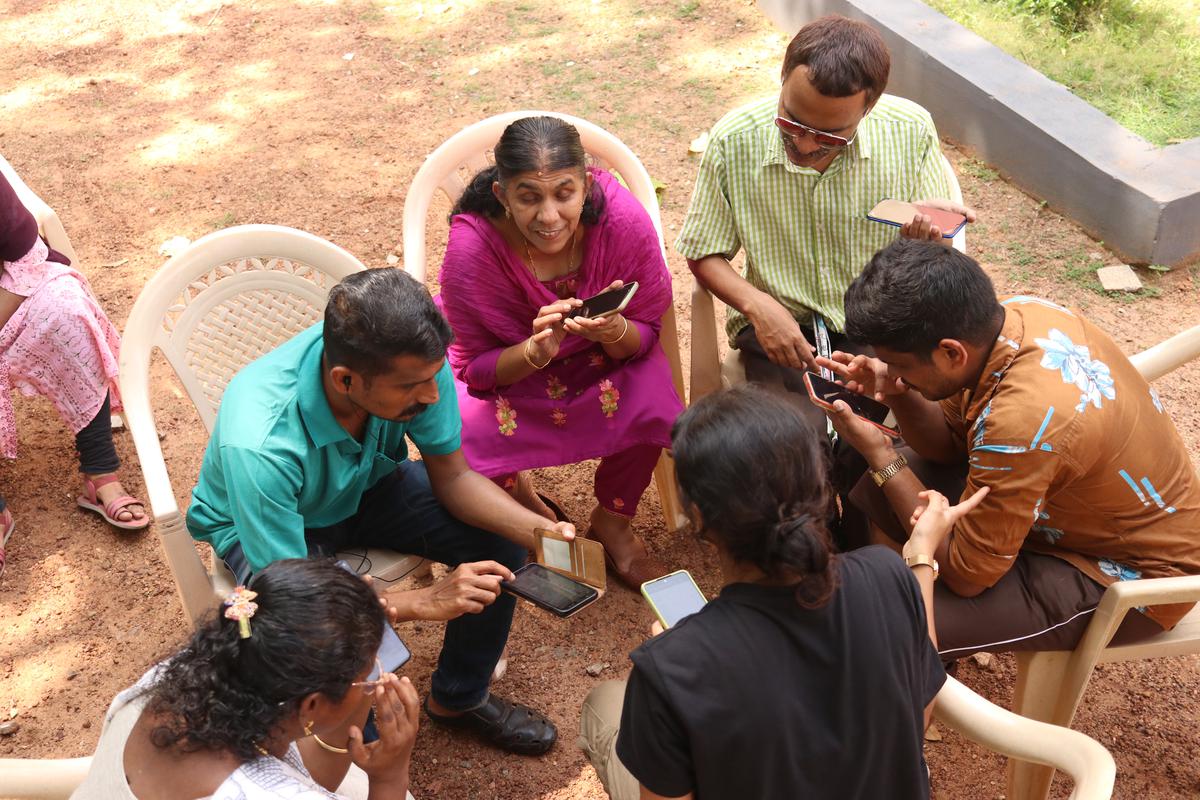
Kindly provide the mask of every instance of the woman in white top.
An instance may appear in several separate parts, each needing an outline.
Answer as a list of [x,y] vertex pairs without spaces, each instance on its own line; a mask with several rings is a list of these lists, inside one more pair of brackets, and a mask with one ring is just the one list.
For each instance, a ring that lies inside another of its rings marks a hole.
[[[353,762],[367,774],[370,800],[401,799],[407,794],[409,764],[418,724],[419,697],[408,679],[380,671],[375,655],[387,617],[377,597],[362,580],[328,560],[299,559],[276,562],[255,575],[248,592],[239,588],[197,631],[181,652],[150,670],[135,686],[119,694],[110,708],[90,772],[73,797],[130,800],[233,800],[334,798]],[[368,745],[363,743],[362,728],[372,705],[380,738]]]

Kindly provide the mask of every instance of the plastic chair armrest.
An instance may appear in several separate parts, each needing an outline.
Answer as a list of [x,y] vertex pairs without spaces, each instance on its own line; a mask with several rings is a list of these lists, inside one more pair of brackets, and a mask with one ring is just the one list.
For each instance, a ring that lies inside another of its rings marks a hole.
[[1111,755],[1100,743],[1081,733],[1065,728],[1028,719],[993,704],[950,677],[938,694],[934,708],[935,717],[969,738],[993,750],[1018,759],[1054,767],[1069,774],[1076,784],[1072,797],[1078,800],[1100,800],[1110,798],[1114,784],[1116,768]]
[[1098,652],[1108,645],[1130,609],[1146,606],[1200,601],[1200,575],[1121,581],[1111,584],[1106,590],[1090,624],[1076,649],[1077,652],[1089,652],[1089,647]]
[[697,280],[693,279],[691,323],[691,362],[690,401],[694,402],[701,397],[718,390],[722,387],[721,366],[714,298]]
[[83,781],[90,767],[92,756],[67,759],[22,759],[6,758],[0,759],[0,797],[46,800],[66,800]]

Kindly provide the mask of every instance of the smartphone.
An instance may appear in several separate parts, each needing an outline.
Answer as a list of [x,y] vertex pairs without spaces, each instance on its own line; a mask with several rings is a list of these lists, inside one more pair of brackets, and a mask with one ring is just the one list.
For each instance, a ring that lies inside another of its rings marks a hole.
[[581,582],[576,581],[536,563],[528,563],[514,572],[513,580],[500,583],[503,589],[561,617],[568,617],[596,600],[599,595],[598,590]]
[[680,570],[642,584],[640,590],[664,628],[670,628],[686,617],[700,610],[708,602],[688,571]]
[[[400,638],[390,623],[385,620],[381,643],[376,655],[385,672],[395,672],[411,659],[411,652]],[[357,574],[353,568],[344,560],[338,560],[337,565],[353,574]],[[373,680],[379,677],[374,669],[368,679]]]
[[942,238],[953,238],[966,223],[966,217],[961,214],[937,208],[889,199],[884,199],[867,213],[867,219],[885,224],[900,227],[910,222],[918,212],[932,217],[932,223],[942,230]]
[[638,289],[638,283],[634,281],[624,285],[620,288],[606,291],[584,300],[582,306],[573,310],[568,314],[568,318],[579,316],[594,319],[606,317],[622,312]]
[[828,380],[812,372],[805,372],[804,379],[807,390],[813,402],[823,408],[832,409],[834,401],[841,399],[848,404],[855,415],[874,425],[885,433],[895,438],[899,438],[900,432],[893,413],[888,406],[873,399],[851,391],[833,381]]

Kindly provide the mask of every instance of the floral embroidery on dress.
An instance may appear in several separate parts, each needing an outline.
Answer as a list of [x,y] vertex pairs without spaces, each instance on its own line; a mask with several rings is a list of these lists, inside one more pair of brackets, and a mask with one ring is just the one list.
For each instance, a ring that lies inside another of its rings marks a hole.
[[589,356],[588,362],[591,367],[596,368],[600,368],[606,365],[606,359],[603,353],[599,352],[592,352]]
[[1140,571],[1134,569],[1126,565],[1107,559],[1099,559],[1098,564],[1101,571],[1105,574],[1116,578],[1122,581],[1139,579],[1141,575]]
[[496,416],[499,432],[505,436],[513,436],[518,424],[516,422],[517,413],[506,398],[501,397],[496,400]]
[[549,375],[547,381],[546,393],[549,398],[553,400],[561,400],[567,393],[567,388],[557,376]]
[[1069,337],[1057,328],[1051,328],[1048,339],[1036,338],[1035,342],[1046,352],[1040,363],[1043,368],[1060,371],[1063,383],[1074,383],[1081,391],[1080,403],[1076,407],[1076,411],[1083,412],[1090,403],[1100,409],[1103,399],[1115,400],[1115,390],[1109,367],[1104,362],[1090,359],[1090,349],[1085,345],[1075,345]]
[[613,507],[617,510],[622,510],[625,506],[624,501],[620,498],[613,498],[612,503]]
[[602,410],[607,418],[612,418],[618,410],[618,402],[620,398],[620,392],[613,384],[611,380],[606,378],[599,383],[600,392],[599,397]]
[[562,408],[556,408],[551,411],[551,418],[555,426],[561,427],[565,425],[567,421],[567,414]]

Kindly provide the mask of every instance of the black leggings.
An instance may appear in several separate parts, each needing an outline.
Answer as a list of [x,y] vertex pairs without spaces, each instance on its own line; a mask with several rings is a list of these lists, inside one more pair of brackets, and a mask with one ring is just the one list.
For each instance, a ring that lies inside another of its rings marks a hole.
[[[106,394],[103,404],[91,422],[76,434],[76,445],[80,466],[80,472],[93,475],[115,472],[121,464],[112,440],[111,419],[111,396]],[[6,502],[0,496],[0,513],[6,508]]]

